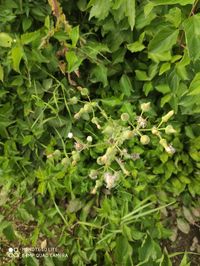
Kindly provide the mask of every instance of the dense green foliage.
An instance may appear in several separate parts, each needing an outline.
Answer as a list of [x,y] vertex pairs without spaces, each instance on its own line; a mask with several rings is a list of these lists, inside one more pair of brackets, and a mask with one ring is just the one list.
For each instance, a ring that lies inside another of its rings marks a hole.
[[[200,190],[200,17],[198,1],[190,0],[90,0],[34,1],[2,0],[0,7],[0,163],[0,236],[4,246],[16,246],[37,247],[46,239],[49,246],[56,247],[67,254],[67,259],[46,257],[43,262],[32,256],[22,259],[23,265],[122,265],[171,266],[171,256],[161,244],[161,240],[176,237],[177,228],[187,234],[191,225],[199,221],[200,213],[198,209]],[[189,265],[183,249],[181,266]],[[17,259],[10,258],[10,265],[18,265]]]

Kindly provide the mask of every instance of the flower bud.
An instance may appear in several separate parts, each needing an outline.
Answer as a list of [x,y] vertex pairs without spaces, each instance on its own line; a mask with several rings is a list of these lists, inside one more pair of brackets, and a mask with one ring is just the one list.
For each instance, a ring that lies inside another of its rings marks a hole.
[[91,143],[93,139],[92,136],[87,136],[86,141],[87,139],[87,142]]
[[73,138],[73,133],[71,132],[68,133],[68,138],[71,139]]
[[57,158],[61,156],[61,151],[57,149],[57,150],[54,151],[53,154],[56,158],[57,156]]
[[80,119],[81,116],[79,112],[74,115],[74,119],[76,119],[76,120]]
[[160,135],[158,134],[160,134],[158,129],[154,126],[153,126],[151,130],[152,134],[158,136]]
[[88,112],[87,113],[92,111],[92,104],[90,103],[86,103],[88,104],[85,104],[83,108],[84,112]]
[[82,96],[86,96],[89,95],[89,92],[87,88],[81,88],[81,90],[80,91]]
[[125,140],[129,139],[133,137],[134,137],[134,131],[127,130],[122,133],[122,138]]
[[74,145],[74,146],[77,151],[82,151],[85,147],[83,146],[85,145],[79,142],[75,142]]
[[176,133],[176,131],[173,127],[172,125],[168,125],[165,129],[165,133],[167,134],[171,134]]
[[104,165],[105,164],[107,160],[107,156],[105,155],[103,156],[101,156],[97,158],[97,164],[102,165]]
[[69,99],[70,104],[77,104],[78,100],[78,98],[74,96],[75,97],[73,97]]
[[73,161],[78,161],[80,159],[80,155],[79,152],[75,151],[72,151],[72,157]]
[[144,145],[145,145],[149,144],[150,140],[149,136],[145,135],[142,135],[140,139],[140,142]]
[[93,169],[92,169],[89,174],[89,176],[92,180],[97,179],[98,173],[98,171]]
[[67,166],[70,164],[70,159],[67,157],[66,157],[62,159],[61,162],[62,165]]
[[151,107],[150,108],[151,103],[149,102],[147,103],[142,103],[141,106],[141,110],[144,112],[148,112],[149,111]]
[[168,145],[166,139],[161,139],[159,142],[161,146],[163,146],[165,149]]
[[129,119],[130,118],[128,113],[122,113],[121,116],[121,120],[124,121],[128,121]]
[[174,111],[172,110],[170,111],[166,114],[166,115],[162,117],[162,122],[165,123],[174,115]]

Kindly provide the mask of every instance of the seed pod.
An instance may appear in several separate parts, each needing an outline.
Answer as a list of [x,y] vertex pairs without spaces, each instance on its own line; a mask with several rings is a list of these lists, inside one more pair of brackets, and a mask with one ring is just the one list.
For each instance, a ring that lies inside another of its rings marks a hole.
[[147,103],[142,103],[141,105],[141,109],[143,112],[147,112],[152,108],[150,107],[151,103],[149,102]]
[[122,113],[121,116],[121,120],[124,121],[128,121],[130,117],[128,113]]
[[167,134],[171,134],[176,133],[176,131],[173,127],[172,125],[168,125],[165,129],[165,133]]
[[56,149],[53,153],[53,155],[58,158],[61,156],[61,151],[57,149],[57,151]]
[[105,164],[105,159],[107,158],[103,157],[106,155],[102,156],[101,156],[97,158],[97,164],[101,165]]
[[163,146],[165,149],[168,145],[166,139],[161,139],[159,142],[161,146]]
[[81,88],[81,90],[80,91],[82,96],[86,96],[89,95],[89,90],[86,88]]
[[174,111],[172,110],[170,111],[166,114],[166,115],[162,117],[162,122],[165,123],[174,115]]
[[149,136],[145,135],[142,135],[140,139],[140,142],[144,145],[145,145],[149,144],[150,140]]
[[152,134],[158,136],[160,135],[159,131],[154,125],[151,130]]
[[61,162],[62,165],[67,166],[70,164],[70,160],[69,157],[66,157],[62,159]]
[[78,98],[74,96],[75,97],[73,97],[69,99],[70,104],[77,104],[78,100]]
[[90,103],[86,103],[88,104],[85,104],[83,108],[84,112],[88,112],[87,113],[92,111],[92,104]]

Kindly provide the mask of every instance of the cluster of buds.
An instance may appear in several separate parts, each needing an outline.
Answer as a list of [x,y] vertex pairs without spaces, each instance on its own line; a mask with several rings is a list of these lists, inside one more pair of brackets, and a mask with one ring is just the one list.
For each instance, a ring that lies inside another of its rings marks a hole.
[[[175,154],[175,148],[164,139],[161,134],[162,130],[167,134],[172,134],[177,132],[172,125],[168,125],[164,128],[160,128],[163,123],[167,123],[170,118],[174,115],[174,111],[171,111],[162,117],[159,124],[151,128],[147,128],[147,118],[143,115],[151,110],[150,102],[140,104],[141,111],[140,115],[137,116],[135,125],[133,125],[129,114],[125,112],[121,114],[121,122],[118,120],[113,120],[108,117],[104,111],[99,108],[103,117],[107,118],[107,122],[104,127],[100,125],[101,120],[94,116],[94,109],[98,104],[95,102],[88,102],[74,115],[74,119],[78,119],[82,116],[93,113],[93,117],[91,121],[97,128],[102,130],[107,148],[103,154],[97,158],[96,163],[107,171],[103,174],[103,178],[104,179],[99,178],[99,170],[90,170],[89,176],[92,180],[96,180],[96,184],[91,193],[96,194],[98,187],[102,186],[103,179],[104,181],[107,189],[110,190],[115,186],[120,174],[112,169],[109,173],[110,165],[115,161],[120,167],[122,172],[125,176],[130,174],[125,168],[124,161],[127,160],[137,160],[141,157],[139,153],[129,154],[126,149],[121,150],[125,141],[130,140],[137,136],[139,137],[139,140],[142,145],[148,145],[150,142],[150,136],[145,132],[149,132],[159,138],[159,142],[168,154]],[[76,140],[74,144],[74,150],[70,159],[73,166],[80,158],[80,154],[82,150],[95,146],[95,144],[90,145],[94,140],[90,135],[86,137],[85,142],[74,138],[72,131],[68,133],[68,138]],[[73,98],[72,97],[71,102],[76,102],[77,99]],[[68,164],[68,159],[65,160]]]
[[117,151],[115,147],[108,147],[105,154],[104,155],[97,158],[97,164],[102,165],[107,165],[107,166],[111,164],[111,163],[115,158]]
[[85,114],[88,114],[92,112],[94,107],[98,106],[97,105],[97,103],[95,102],[88,102],[78,111],[80,112],[77,112],[74,116],[75,119],[81,119],[79,118]]

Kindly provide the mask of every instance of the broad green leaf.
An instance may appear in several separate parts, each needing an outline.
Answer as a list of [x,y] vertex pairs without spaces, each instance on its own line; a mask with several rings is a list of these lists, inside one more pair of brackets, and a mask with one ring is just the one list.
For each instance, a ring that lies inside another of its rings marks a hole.
[[127,261],[130,256],[131,257],[132,252],[132,248],[128,241],[126,237],[122,236],[119,236],[116,240],[115,257],[118,265],[130,265],[126,263],[128,262]]
[[191,83],[189,88],[189,92],[188,95],[196,95],[200,94],[200,72],[198,73],[197,73]]
[[172,94],[170,93],[168,94],[167,94],[163,97],[161,99],[161,104],[160,102],[161,109],[166,103],[170,102],[171,98],[172,98]]
[[142,51],[145,47],[143,44],[138,41],[135,42],[131,44],[128,44],[127,46],[128,50],[130,50],[133,54],[133,52],[137,52]]
[[0,63],[0,79],[3,83],[4,75],[4,71],[2,65]]
[[40,30],[38,30],[33,32],[22,34],[21,37],[21,41],[23,45],[26,45],[40,38]]
[[189,54],[190,58],[194,61],[198,60],[200,56],[200,48],[199,50],[200,44],[200,14],[196,14],[196,15],[190,17],[184,21],[183,25],[186,37],[186,41]]
[[145,96],[148,96],[149,92],[150,92],[154,89],[153,88],[152,82],[146,82],[144,85],[143,90],[145,94]]
[[128,17],[128,21],[131,28],[132,31],[135,25],[135,0],[126,0],[126,16]]
[[32,23],[32,19],[30,18],[24,18],[22,22],[22,27],[24,32],[25,32],[31,27]]
[[171,65],[169,62],[165,62],[167,63],[163,63],[161,66],[160,70],[159,71],[159,75],[161,75],[166,72],[170,69]]
[[11,47],[12,42],[13,40],[10,36],[9,34],[2,32],[0,32],[0,47]]
[[176,63],[176,69],[178,74],[182,80],[188,80],[188,75],[186,67],[187,66],[189,65],[191,60],[190,59],[188,53],[187,49],[186,51],[185,49],[184,54],[182,58],[179,62]]
[[72,41],[72,46],[75,47],[79,38],[79,26],[77,26],[73,28],[70,33],[70,37]]
[[179,4],[183,6],[190,4],[192,4],[190,5],[194,4],[195,0],[152,0],[150,1],[156,5],[170,5]]
[[[160,60],[162,57],[166,52],[170,52],[174,44],[176,43],[179,32],[180,31],[168,26],[166,26],[162,28],[158,31],[153,38],[149,43],[148,50],[149,50],[149,54],[150,58],[152,56],[161,56]],[[168,59],[164,59],[164,58],[162,59],[166,60]]]
[[102,82],[104,87],[106,87],[108,84],[107,75],[107,71],[108,71],[106,67],[102,64],[100,64],[96,66],[92,69],[91,73],[92,81],[95,82]]
[[23,50],[24,49],[20,46],[15,46],[17,47],[13,47],[11,51],[11,56],[13,63],[13,68],[16,72],[20,72],[19,66],[24,53]]
[[78,69],[78,68],[81,63],[82,59],[77,57],[76,53],[73,51],[67,51],[66,54],[66,59],[68,64],[67,68],[69,73],[70,73]]
[[123,76],[122,74],[122,76],[119,83],[121,88],[122,93],[127,96],[130,96],[131,94],[132,89],[133,91],[131,82],[128,76],[124,74]]
[[106,18],[108,16],[109,12],[110,9],[112,5],[112,1],[110,0],[90,0],[90,2],[88,4],[88,8],[91,7],[89,19],[93,18],[91,17],[96,17],[97,19],[102,20]]
[[101,100],[103,104],[107,105],[108,106],[113,107],[119,105],[120,105],[122,104],[122,100],[116,97],[113,97],[109,98]]
[[184,254],[184,255],[179,266],[190,266],[191,265],[189,261],[188,263],[188,259],[186,254]]
[[135,70],[136,76],[138,80],[147,81],[151,80],[150,79],[147,75],[145,71],[137,70]]
[[171,92],[170,87],[166,84],[161,84],[159,85],[158,85],[155,87],[157,91],[158,91],[164,94]]
[[181,11],[180,9],[176,7],[177,8],[172,8],[170,9],[168,14],[165,15],[166,19],[166,21],[168,21],[173,24],[174,27],[178,28],[181,22],[182,18],[181,15],[182,17]]

